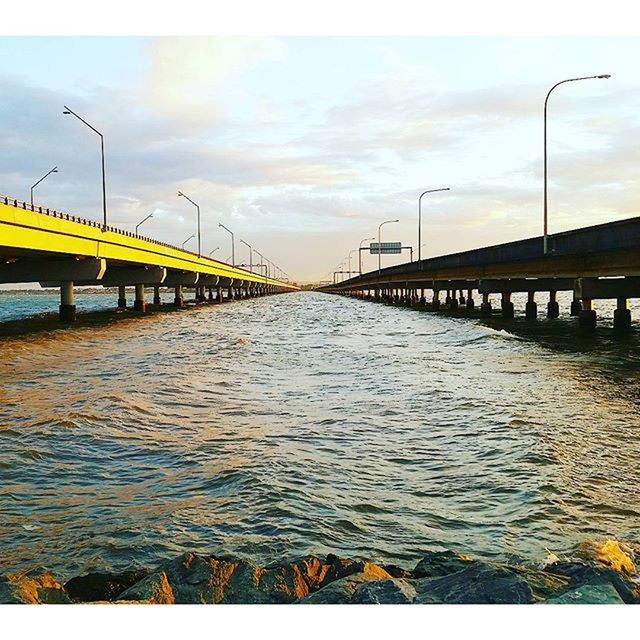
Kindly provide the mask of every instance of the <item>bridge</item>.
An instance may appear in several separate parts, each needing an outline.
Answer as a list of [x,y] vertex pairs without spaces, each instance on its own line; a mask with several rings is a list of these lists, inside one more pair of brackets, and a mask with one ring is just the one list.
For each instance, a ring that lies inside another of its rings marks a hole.
[[[571,315],[578,316],[580,325],[593,330],[597,322],[593,301],[597,299],[613,299],[617,301],[613,322],[615,329],[626,330],[631,327],[631,316],[627,300],[640,297],[640,216],[630,219],[588,227],[548,236],[548,252],[544,251],[543,236],[398,265],[362,274],[335,284],[319,287],[320,291],[354,296],[379,302],[420,307],[436,311],[442,309],[475,309],[474,290],[481,296],[480,313],[490,316],[493,312],[491,294],[499,294],[501,298],[501,315],[506,318],[514,317],[513,293],[524,292],[528,294],[524,315],[532,320],[538,317],[536,298],[537,292],[548,292],[547,317],[559,317],[559,307],[556,297],[557,291],[573,291]],[[428,291],[433,292],[429,302],[426,295]],[[445,301],[441,300],[441,291],[446,293]]]
[[61,297],[59,311],[61,321],[75,321],[74,286],[92,285],[119,288],[118,307],[123,308],[127,305],[125,287],[135,286],[134,309],[141,314],[146,312],[145,287],[154,287],[154,304],[161,304],[160,287],[171,287],[175,290],[174,305],[184,307],[184,289],[193,288],[197,302],[217,302],[298,290],[296,285],[185,250],[114,227],[106,227],[96,222],[0,195],[0,283],[19,283],[38,282],[44,287],[59,287]]

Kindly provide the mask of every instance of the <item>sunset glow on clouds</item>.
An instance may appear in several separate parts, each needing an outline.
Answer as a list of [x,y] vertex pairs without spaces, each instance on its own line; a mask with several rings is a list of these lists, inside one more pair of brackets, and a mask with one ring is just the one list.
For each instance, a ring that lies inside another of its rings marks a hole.
[[386,217],[400,218],[401,223],[385,227],[386,240],[400,240],[415,247],[417,197],[423,189],[450,186],[452,191],[424,199],[424,255],[434,255],[541,234],[542,147],[542,109],[545,93],[557,80],[609,72],[611,80],[581,82],[560,88],[551,98],[549,129],[550,225],[552,232],[636,215],[640,176],[640,76],[636,70],[640,41],[627,38],[520,38],[448,37],[398,38],[0,38],[0,73],[4,87],[0,100],[0,193],[28,200],[29,186],[55,164],[61,171],[38,187],[37,202],[99,220],[101,211],[98,144],[90,131],[61,114],[65,103],[105,133],[110,215],[114,224],[130,229],[151,211],[155,217],[144,227],[147,235],[179,244],[194,231],[195,213],[176,195],[179,188],[202,205],[204,248],[224,247],[218,255],[227,258],[229,238],[217,226],[221,221],[297,279],[321,279]]

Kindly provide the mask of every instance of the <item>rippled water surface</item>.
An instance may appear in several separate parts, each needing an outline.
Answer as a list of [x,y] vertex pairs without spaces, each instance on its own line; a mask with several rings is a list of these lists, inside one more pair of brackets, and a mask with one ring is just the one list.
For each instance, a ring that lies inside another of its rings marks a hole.
[[229,552],[265,562],[308,552],[336,552],[411,564],[425,549],[448,547],[487,557],[540,559],[548,548],[560,553],[581,539],[607,535],[635,541],[640,537],[640,444],[638,338],[615,338],[606,332],[580,339],[571,321],[539,322],[535,330],[516,323],[513,334],[499,325],[303,292],[86,327],[0,341],[0,569],[46,566],[64,578],[90,568],[148,565],[187,549]]

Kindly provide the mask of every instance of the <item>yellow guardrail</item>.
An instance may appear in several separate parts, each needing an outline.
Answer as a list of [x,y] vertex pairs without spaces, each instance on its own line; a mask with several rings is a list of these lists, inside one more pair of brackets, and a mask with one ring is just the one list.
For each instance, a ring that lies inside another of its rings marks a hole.
[[112,227],[102,228],[101,224],[83,219],[74,215],[36,206],[0,195],[0,246],[37,252],[92,257],[139,265],[152,265],[182,271],[198,272],[294,289],[299,288],[290,283],[273,279],[206,257],[199,257],[195,253],[155,240],[138,236],[133,233]]

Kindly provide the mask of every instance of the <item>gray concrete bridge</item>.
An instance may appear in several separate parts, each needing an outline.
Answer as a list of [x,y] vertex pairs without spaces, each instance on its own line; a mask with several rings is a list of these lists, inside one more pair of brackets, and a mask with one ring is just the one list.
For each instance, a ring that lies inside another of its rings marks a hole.
[[588,227],[549,236],[549,251],[543,252],[543,236],[403,264],[369,272],[319,289],[328,293],[344,294],[381,302],[418,306],[436,311],[442,309],[475,308],[474,290],[481,296],[480,311],[488,316],[494,313],[491,294],[500,294],[500,313],[507,318],[514,317],[513,293],[524,292],[528,295],[525,311],[526,318],[535,319],[538,315],[536,293],[548,292],[547,316],[554,319],[560,315],[556,294],[560,291],[573,291],[571,314],[578,316],[580,325],[586,328],[595,328],[597,320],[593,302],[597,299],[615,299],[618,305],[614,313],[614,327],[621,330],[628,329],[632,322],[627,300],[640,297],[640,217],[630,219]]

